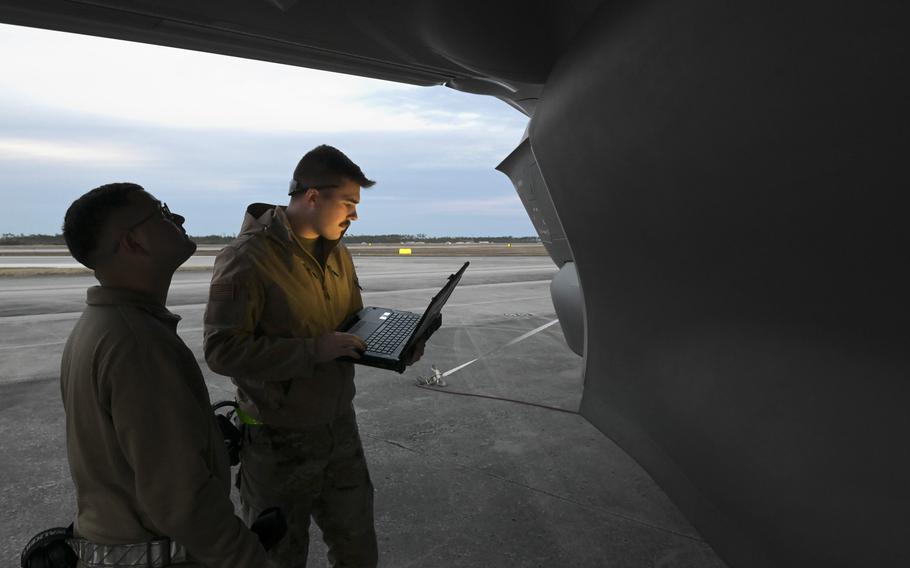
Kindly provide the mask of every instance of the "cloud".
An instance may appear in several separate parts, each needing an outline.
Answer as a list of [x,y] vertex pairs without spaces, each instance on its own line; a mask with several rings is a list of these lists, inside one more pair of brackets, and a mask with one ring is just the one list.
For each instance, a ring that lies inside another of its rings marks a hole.
[[92,144],[78,144],[39,139],[17,138],[0,138],[0,161],[33,161],[57,163],[76,163],[89,166],[102,167],[116,167],[134,165],[146,165],[154,159],[146,153],[142,153],[120,146]]
[[422,206],[430,212],[447,213],[455,215],[473,215],[493,217],[527,217],[527,213],[517,195],[491,198],[481,198],[466,200],[444,200],[429,202]]
[[431,89],[304,68],[102,38],[0,25],[0,50],[20,55],[0,59],[0,90],[6,98],[55,109],[65,109],[99,117],[184,129],[228,129],[261,132],[380,132],[447,131],[486,128],[483,114],[462,109],[428,108],[414,94]]
[[378,193],[370,192],[362,194],[371,202],[400,202],[404,200],[403,196],[382,194]]
[[500,100],[439,87],[417,87],[273,64],[0,24],[0,50],[17,56],[0,59],[0,182],[5,205],[0,211],[0,232],[57,232],[66,205],[92,187],[113,181],[136,181],[186,216],[191,234],[235,233],[247,204],[258,201],[276,203],[286,201],[287,181],[302,153],[325,142],[343,150],[380,184],[363,195],[359,233],[424,233],[434,235],[533,234],[533,228],[507,177],[492,169],[517,145],[528,119]]

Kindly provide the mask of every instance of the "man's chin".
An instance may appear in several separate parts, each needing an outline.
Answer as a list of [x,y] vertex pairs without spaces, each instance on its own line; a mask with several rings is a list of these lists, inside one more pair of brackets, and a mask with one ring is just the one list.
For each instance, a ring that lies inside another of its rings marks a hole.
[[197,245],[194,241],[187,239],[185,245],[185,247],[178,266],[183,264],[190,258],[191,258],[197,249]]

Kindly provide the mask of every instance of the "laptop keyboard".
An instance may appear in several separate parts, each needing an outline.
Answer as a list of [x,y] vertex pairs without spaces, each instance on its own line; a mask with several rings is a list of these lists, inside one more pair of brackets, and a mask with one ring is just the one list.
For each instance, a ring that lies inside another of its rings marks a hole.
[[419,315],[405,312],[393,312],[388,316],[383,325],[376,329],[371,335],[366,338],[368,349],[370,351],[382,354],[392,354],[411,334],[415,326],[419,320]]

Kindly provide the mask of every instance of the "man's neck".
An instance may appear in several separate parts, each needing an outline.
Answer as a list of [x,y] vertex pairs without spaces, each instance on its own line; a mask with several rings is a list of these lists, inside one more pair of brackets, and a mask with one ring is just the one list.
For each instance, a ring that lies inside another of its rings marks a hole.
[[103,273],[96,271],[95,275],[99,282],[103,286],[129,290],[142,293],[151,296],[163,306],[165,306],[170,285],[173,274],[166,276],[157,276],[151,275],[108,271]]
[[320,236],[313,226],[296,208],[288,207],[285,212],[291,229],[298,237],[305,239],[316,239]]

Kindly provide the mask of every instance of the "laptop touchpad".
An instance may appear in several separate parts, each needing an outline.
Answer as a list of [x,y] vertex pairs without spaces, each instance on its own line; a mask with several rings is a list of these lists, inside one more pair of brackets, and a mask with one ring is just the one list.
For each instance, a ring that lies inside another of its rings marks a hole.
[[368,337],[379,325],[378,323],[374,322],[370,322],[362,320],[358,322],[347,331],[349,333],[354,334],[362,338]]

